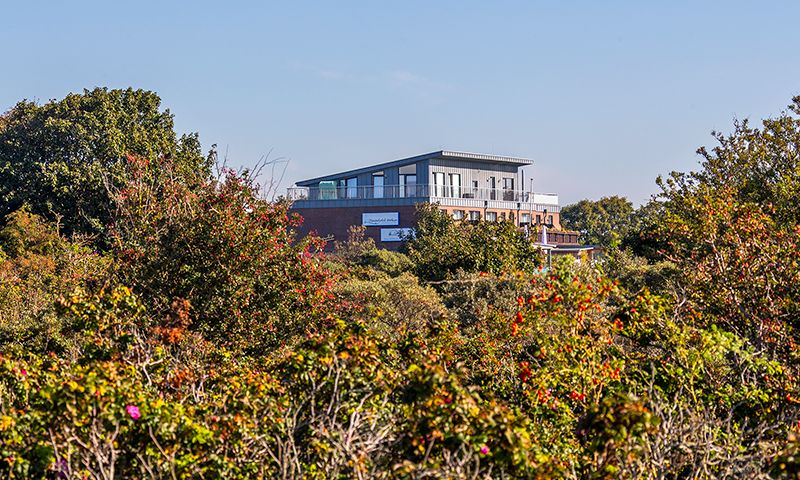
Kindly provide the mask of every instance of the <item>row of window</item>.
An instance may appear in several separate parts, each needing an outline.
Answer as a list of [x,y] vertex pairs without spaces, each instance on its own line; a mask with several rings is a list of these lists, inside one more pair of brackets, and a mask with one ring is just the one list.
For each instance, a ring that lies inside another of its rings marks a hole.
[[[527,225],[531,223],[531,213],[520,213],[520,225]],[[498,212],[486,211],[484,220],[493,222],[498,221]],[[461,220],[465,218],[468,213],[464,210],[453,210],[452,215],[455,220]],[[468,211],[470,221],[477,221],[481,220],[481,211]],[[506,212],[499,212],[499,220],[504,221],[507,219]],[[541,224],[543,219],[541,214],[536,214],[536,225]],[[553,225],[553,215],[548,215],[546,218],[548,224]],[[513,221],[515,220],[514,213],[509,211],[508,216],[508,220]]]
[[439,197],[445,197],[445,196],[458,198],[461,197],[461,175],[452,173],[447,175],[449,182],[445,184],[445,172],[433,172],[433,186],[434,188],[433,195]]
[[[503,178],[503,184],[502,195],[496,188],[496,177],[489,177],[488,197],[479,196],[479,184],[478,180],[472,180],[472,192],[462,192],[461,175],[456,173],[433,172],[433,196],[440,197],[463,198],[486,198],[495,200],[499,197],[505,200],[514,201],[514,178]],[[382,171],[372,175],[372,185],[359,188],[357,176],[339,180],[338,185],[333,182],[320,182],[320,190],[327,189],[338,189],[338,198],[385,198],[386,194],[385,177]],[[399,174],[399,188],[394,191],[390,192],[390,196],[413,197],[417,195],[417,174]]]
[[[453,197],[458,198],[462,197],[462,190],[461,175],[455,173],[433,172],[433,196],[442,197]],[[502,195],[503,200],[514,201],[514,177],[502,177],[503,184]],[[497,183],[496,177],[488,177],[488,182],[489,198],[495,200],[498,198]],[[472,180],[472,191],[463,193],[464,198],[479,198],[479,184],[478,180]],[[444,182],[447,178],[448,182]]]
[[[368,187],[371,191],[369,192],[359,188],[357,177],[338,180],[338,198],[382,198],[386,195],[385,188],[385,176],[381,173],[372,174],[372,185]],[[408,197],[416,196],[417,192],[417,176],[414,174],[401,174],[399,177],[400,186],[398,192],[393,192],[393,196]],[[323,190],[323,183],[330,183],[328,182],[320,182],[320,189]]]

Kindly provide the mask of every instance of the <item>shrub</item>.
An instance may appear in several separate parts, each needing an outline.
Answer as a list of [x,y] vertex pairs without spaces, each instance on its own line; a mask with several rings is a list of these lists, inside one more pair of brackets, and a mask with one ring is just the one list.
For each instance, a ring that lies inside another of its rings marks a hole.
[[203,183],[191,190],[174,174],[170,163],[164,162],[155,167],[131,156],[130,163],[132,182],[117,194],[120,209],[113,233],[115,252],[119,261],[117,272],[119,280],[140,292],[154,312],[165,312],[174,298],[189,300],[195,313],[192,326],[210,339],[223,342],[235,349],[253,354],[261,354],[311,327],[314,319],[320,316],[329,297],[330,278],[319,257],[311,254],[322,245],[312,237],[295,242],[292,228],[301,220],[289,212],[286,202],[270,202],[259,198],[257,186],[247,172],[240,175],[228,170],[222,179]]

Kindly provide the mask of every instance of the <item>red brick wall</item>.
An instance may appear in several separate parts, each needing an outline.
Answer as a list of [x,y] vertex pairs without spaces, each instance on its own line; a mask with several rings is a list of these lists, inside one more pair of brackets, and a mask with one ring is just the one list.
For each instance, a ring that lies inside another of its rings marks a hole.
[[[398,226],[372,227],[366,227],[365,234],[374,240],[379,247],[391,250],[398,250],[403,242],[380,242],[380,228],[413,228],[415,224],[415,206],[399,206],[397,207],[348,207],[326,208],[305,208],[293,210],[303,215],[304,221],[298,230],[301,237],[313,231],[320,237],[334,236],[333,240],[328,243],[327,249],[332,249],[334,241],[347,241],[349,227],[362,224],[362,213],[372,213],[399,212],[399,222]],[[559,231],[558,213],[553,213],[554,223],[557,227],[548,232],[548,243],[559,244],[577,244],[577,232],[567,232]],[[506,218],[511,218],[512,213],[518,223],[517,210],[508,210],[488,209],[497,213],[499,221],[502,212],[506,214]],[[465,215],[469,216],[469,209],[458,207],[440,207],[452,214],[453,210],[465,210]],[[482,219],[484,215],[484,209],[480,209]]]
[[399,212],[399,226],[374,226],[366,227],[365,234],[374,240],[379,247],[391,250],[397,250],[403,242],[380,242],[380,228],[400,228],[415,227],[415,206],[399,206],[395,207],[361,207],[309,208],[295,209],[304,219],[303,223],[299,229],[300,236],[304,236],[311,232],[315,232],[318,236],[323,237],[333,235],[333,240],[329,242],[328,249],[332,247],[334,241],[347,241],[349,227],[355,225],[360,226],[362,222],[362,213],[372,213]]

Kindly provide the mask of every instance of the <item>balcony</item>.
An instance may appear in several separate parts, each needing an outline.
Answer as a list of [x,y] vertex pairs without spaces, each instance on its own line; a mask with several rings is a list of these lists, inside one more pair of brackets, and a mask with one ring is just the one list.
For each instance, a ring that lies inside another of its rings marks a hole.
[[302,187],[290,187],[287,192],[287,197],[300,206],[307,206],[304,202],[313,202],[315,206],[324,206],[325,202],[332,202],[339,206],[351,201],[361,204],[365,201],[408,200],[409,203],[428,202],[451,206],[461,206],[475,208],[523,209],[528,210],[559,212],[558,196],[554,194],[546,194],[503,189],[476,188],[421,184],[410,185],[358,186]]
[[288,198],[294,201],[303,200],[319,200],[323,201],[340,200],[374,199],[395,198],[427,198],[429,193],[428,185],[413,185],[359,186],[321,187],[290,187],[288,190]]

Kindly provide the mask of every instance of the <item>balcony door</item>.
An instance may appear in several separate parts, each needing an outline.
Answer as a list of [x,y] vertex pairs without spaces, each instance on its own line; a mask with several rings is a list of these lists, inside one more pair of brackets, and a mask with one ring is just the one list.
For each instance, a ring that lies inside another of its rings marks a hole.
[[493,177],[489,177],[489,190],[490,198],[491,200],[495,200],[497,199],[496,190],[497,186],[496,182],[496,178],[492,176]]
[[357,177],[354,177],[346,179],[346,197],[350,199],[358,198],[358,186]]
[[461,198],[461,174],[449,174],[450,186],[450,197],[457,198]]
[[372,176],[373,184],[373,198],[384,198],[384,190],[385,178],[383,174],[375,174]]
[[445,184],[445,173],[441,172],[434,172],[433,175],[434,192],[433,193],[435,197],[444,197],[446,189]]
[[503,200],[508,201],[514,201],[514,178],[503,178]]
[[401,174],[400,177],[400,196],[405,197],[415,197],[417,194],[417,176],[414,174]]

